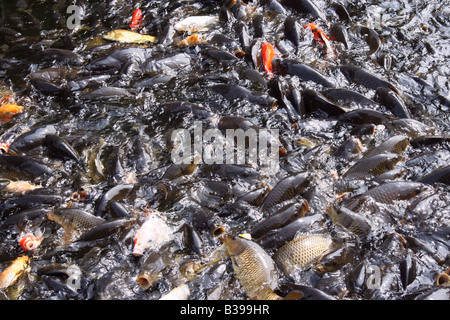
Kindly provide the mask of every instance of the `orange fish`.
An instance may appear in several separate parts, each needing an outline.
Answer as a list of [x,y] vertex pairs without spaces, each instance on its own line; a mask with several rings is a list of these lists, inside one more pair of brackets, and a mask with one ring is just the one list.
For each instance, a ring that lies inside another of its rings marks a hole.
[[200,44],[202,41],[201,36],[200,38],[199,34],[196,33],[189,36],[178,43],[177,46],[188,46],[198,44]]
[[30,260],[28,256],[25,255],[17,258],[12,262],[10,266],[3,270],[0,275],[0,290],[3,290],[14,284],[21,275],[29,269],[29,264]]
[[23,109],[23,107],[12,103],[8,103],[3,105],[0,107],[0,117],[10,118],[11,117],[16,114],[21,113]]
[[142,10],[140,9],[135,9],[132,16],[132,20],[129,26],[130,26],[131,29],[137,29],[141,27],[142,27],[143,17]]
[[40,232],[37,237],[31,233],[29,233],[19,239],[18,241],[20,246],[22,247],[23,251],[31,251],[37,248],[40,244],[42,240],[42,235]]
[[272,66],[272,61],[275,56],[275,50],[273,46],[269,43],[266,42],[262,44],[262,50],[261,52],[264,69],[270,77],[273,77]]
[[332,48],[331,47],[330,40],[328,36],[322,30],[318,29],[317,25],[313,23],[308,23],[308,24],[304,26],[304,28],[308,28],[309,27],[313,33],[315,39],[323,45],[325,46],[325,50],[326,54],[334,54],[334,52]]

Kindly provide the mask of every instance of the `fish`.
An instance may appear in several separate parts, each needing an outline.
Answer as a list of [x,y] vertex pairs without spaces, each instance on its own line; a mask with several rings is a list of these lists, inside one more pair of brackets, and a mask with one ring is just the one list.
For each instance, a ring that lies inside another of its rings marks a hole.
[[308,201],[302,198],[284,206],[278,210],[273,214],[269,217],[254,227],[251,232],[252,238],[258,238],[262,236],[270,230],[281,228],[285,226],[295,220],[300,218],[304,216],[309,209]]
[[88,230],[104,223],[105,221],[103,218],[96,216],[81,209],[75,208],[58,208],[51,211],[47,214],[48,219],[55,222],[59,224],[66,229],[79,231],[83,231]]
[[382,87],[376,89],[375,96],[374,100],[384,106],[393,113],[392,114],[398,118],[412,118],[411,112],[407,107],[403,101],[400,96],[399,96],[394,92],[390,89]]
[[352,263],[355,258],[355,250],[351,246],[347,245],[343,245],[342,247],[339,247],[332,251],[333,252],[328,253],[321,258],[319,263],[313,269],[322,273],[329,272],[333,272],[337,271],[347,264]]
[[20,106],[16,104],[9,103],[0,106],[0,120],[3,120],[1,121],[6,122],[7,119],[11,119],[14,116],[18,114],[22,113],[23,109],[24,109],[23,106]]
[[283,75],[289,74],[290,75],[296,76],[301,79],[305,81],[312,81],[321,85],[328,88],[334,88],[336,84],[334,84],[323,75],[311,67],[307,65],[301,63],[295,60],[289,59],[282,59],[276,58],[273,62],[276,69]]
[[59,158],[65,160],[73,160],[79,163],[80,161],[80,156],[76,150],[64,139],[57,135],[51,134],[47,134],[44,140],[43,145],[47,147],[50,152],[54,157]]
[[24,192],[31,191],[37,189],[42,188],[42,186],[33,184],[28,181],[25,181],[22,180],[18,181],[8,181],[8,183],[2,190],[2,191],[9,192],[17,194],[26,193]]
[[40,126],[33,128],[30,130],[22,133],[13,139],[9,146],[9,152],[13,154],[17,154],[43,145],[45,139],[48,134],[57,134],[57,130],[56,126],[52,124],[47,124],[49,125]]
[[22,236],[18,239],[18,242],[23,251],[32,251],[39,247],[40,243],[41,245],[42,239],[43,237],[42,232],[38,231],[36,234],[36,236],[32,233],[28,233]]
[[410,181],[393,181],[391,182],[386,182],[370,189],[362,194],[354,196],[344,201],[342,205],[353,211],[357,212],[368,198],[372,199],[377,202],[387,204],[391,204],[395,201],[412,199],[420,194],[433,191],[431,187],[423,183]]
[[6,269],[4,269],[0,275],[0,290],[3,290],[14,284],[23,273],[29,270],[30,258],[26,255],[22,255],[14,260]]
[[345,109],[340,106],[329,100],[324,96],[320,93],[310,89],[306,89],[302,91],[301,111],[303,115],[310,114],[317,114],[322,115],[326,118],[338,117],[346,113]]
[[332,244],[331,238],[325,234],[307,234],[305,235],[299,234],[292,240],[282,246],[274,253],[273,258],[285,275],[289,275],[299,268],[304,268],[313,264],[329,249]]
[[311,0],[283,0],[282,3],[283,4],[289,7],[294,9],[298,12],[302,14],[307,15],[314,19],[315,19],[319,18],[325,22],[327,21],[325,12],[319,8],[315,2]]
[[361,27],[360,29],[360,33],[361,35],[369,46],[370,50],[369,55],[376,53],[380,50],[382,46],[382,42],[380,36],[375,30],[365,27]]
[[349,48],[349,44],[347,31],[345,29],[341,24],[337,23],[332,23],[330,27],[330,39],[336,41],[341,42],[347,50]]
[[329,205],[326,210],[330,216],[333,223],[338,224],[342,226],[346,229],[355,234],[359,236],[364,236],[368,234],[371,230],[371,226],[367,219],[360,215],[342,206],[333,205]]
[[264,213],[264,211],[269,212],[274,206],[292,198],[297,195],[301,195],[310,184],[310,175],[307,171],[295,174],[291,175],[279,181],[264,199],[261,205],[261,209]]
[[409,144],[409,138],[404,135],[395,135],[390,138],[379,145],[369,150],[364,153],[363,158],[368,158],[373,156],[382,154],[387,153],[401,154],[406,148]]
[[325,50],[325,54],[329,55],[333,55],[335,53],[334,52],[331,46],[330,39],[325,33],[325,32],[320,29],[319,29],[317,25],[313,23],[309,23],[304,26],[304,28],[310,28],[313,33],[315,40],[322,44],[324,46]]
[[353,65],[341,65],[339,68],[347,80],[351,83],[357,83],[369,89],[376,90],[381,87],[381,88],[385,88],[390,89],[399,94],[399,92],[392,84],[385,80],[361,68],[357,67]]
[[22,179],[34,179],[45,176],[50,176],[54,174],[54,169],[49,167],[45,164],[33,158],[28,156],[16,155],[8,155],[8,156],[0,154],[0,167],[4,172],[8,171],[16,174]]
[[113,30],[108,32],[101,37],[106,40],[115,41],[119,42],[128,43],[134,43],[138,44],[153,43],[157,42],[157,41],[156,37],[149,35],[143,35],[139,33],[132,31],[120,29],[116,29],[118,30]]
[[113,234],[117,234],[120,230],[132,225],[136,221],[133,219],[126,219],[118,218],[116,219],[112,219],[90,229],[83,233],[80,237],[76,239],[77,242],[81,242],[86,241],[86,242],[93,241],[105,238]]
[[226,233],[219,238],[225,245],[231,260],[236,277],[250,299],[259,300],[281,300],[281,297],[275,294],[274,291],[278,285],[279,280],[275,263],[268,253],[263,250],[259,245],[252,241],[239,236],[232,236]]
[[376,124],[374,125],[382,124],[394,118],[390,115],[376,110],[370,109],[356,109],[354,110],[348,111],[343,114],[339,116],[338,120],[345,123],[349,123],[357,125],[368,124]]
[[139,9],[135,9],[133,13],[131,22],[128,26],[132,29],[137,29],[141,27],[144,19],[144,17],[141,9],[137,8]]
[[189,284],[185,283],[181,285],[177,287],[176,287],[166,294],[160,297],[159,300],[188,300],[190,294],[190,290],[188,285]]
[[270,77],[273,77],[272,64],[272,60],[274,59],[275,55],[275,51],[273,47],[270,43],[266,42],[261,45],[262,47],[261,53],[263,65],[264,69]]
[[137,257],[143,255],[145,251],[150,250],[154,250],[158,248],[163,244],[169,241],[173,238],[173,231],[161,217],[159,213],[155,212],[151,212],[145,221],[140,227],[137,231],[134,237],[132,254]]
[[344,180],[361,179],[365,179],[374,177],[379,175],[389,170],[393,169],[398,162],[405,160],[405,157],[400,155],[391,153],[381,154],[376,155],[366,158],[361,159],[351,167],[344,173],[342,177]]
[[448,185],[450,185],[450,165],[438,168],[434,170],[430,173],[419,178],[417,181],[423,183],[431,185],[435,185],[437,183],[442,183]]
[[300,26],[296,19],[293,17],[287,17],[284,23],[284,34],[286,38],[287,39],[293,43],[295,47],[299,47],[301,37],[300,32]]
[[178,21],[174,25],[175,30],[180,31],[199,32],[203,31],[207,31],[219,21],[218,16],[191,16]]
[[185,38],[176,44],[178,46],[189,46],[203,43],[205,41],[201,35],[197,33],[195,33]]

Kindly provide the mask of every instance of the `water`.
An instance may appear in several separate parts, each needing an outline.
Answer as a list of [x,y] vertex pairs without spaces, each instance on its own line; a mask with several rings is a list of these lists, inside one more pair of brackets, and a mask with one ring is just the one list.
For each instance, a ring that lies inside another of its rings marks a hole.
[[[63,227],[44,218],[36,224],[45,234],[41,246],[32,254],[31,271],[6,293],[8,298],[29,299],[157,299],[185,281],[177,266],[196,255],[180,234],[175,232],[175,239],[157,252],[148,252],[142,257],[131,256],[133,237],[149,208],[160,210],[174,231],[187,222],[195,228],[203,240],[203,252],[207,254],[220,246],[220,241],[210,235],[212,226],[221,225],[232,234],[246,233],[265,218],[259,207],[239,199],[250,191],[263,192],[291,173],[306,171],[311,173],[311,188],[303,195],[311,206],[307,215],[321,214],[320,222],[310,226],[307,232],[329,232],[337,243],[360,244],[359,239],[332,224],[324,208],[337,197],[336,180],[360,158],[361,153],[340,160],[330,153],[348,139],[351,126],[318,116],[293,120],[279,101],[276,107],[249,99],[229,100],[211,87],[218,84],[233,84],[268,95],[267,77],[262,68],[254,66],[249,48],[244,48],[235,27],[242,20],[247,27],[250,40],[270,42],[277,47],[279,58],[296,60],[313,68],[331,80],[339,88],[352,89],[373,100],[374,90],[349,82],[339,70],[338,65],[354,64],[394,84],[407,102],[414,119],[428,126],[424,134],[449,135],[449,45],[450,27],[448,1],[416,1],[378,1],[342,1],[352,20],[341,19],[330,1],[316,1],[317,6],[327,15],[327,21],[316,20],[317,25],[328,34],[331,22],[339,22],[348,33],[349,49],[334,41],[335,57],[326,56],[310,30],[302,28],[313,19],[286,6],[282,12],[255,2],[248,3],[241,18],[222,20],[203,35],[223,34],[231,40],[220,45],[209,40],[196,46],[178,47],[172,43],[143,45],[113,43],[100,38],[102,34],[115,29],[127,29],[134,9],[140,6],[146,19],[140,32],[160,37],[169,24],[191,15],[219,16],[223,6],[217,1],[80,2],[80,28],[68,29],[68,1],[3,1],[0,14],[0,80],[16,94],[17,103],[25,107],[25,111],[0,126],[0,136],[20,127],[31,128],[50,123],[58,126],[59,135],[75,148],[87,165],[84,170],[73,161],[62,161],[51,156],[43,145],[25,153],[55,169],[54,176],[32,181],[63,197],[62,207],[68,206],[74,192],[86,191],[88,197],[83,201],[73,201],[72,205],[93,213],[101,196],[113,187],[135,177],[133,192],[118,201],[139,222],[101,241],[87,244],[63,246]],[[301,269],[292,278],[284,277],[283,281],[320,289],[334,298],[359,299],[413,299],[436,289],[435,276],[448,268],[448,232],[449,212],[448,185],[438,183],[432,187],[434,198],[399,201],[391,205],[379,205],[395,218],[387,225],[379,213],[362,212],[373,221],[374,232],[357,253],[353,262],[333,273],[319,274],[311,268]],[[194,121],[202,121],[203,129],[216,128],[220,118],[229,115],[243,117],[264,128],[278,129],[285,152],[280,158],[280,170],[264,176],[258,175],[260,168],[251,168],[248,176],[209,175],[206,164],[200,164],[194,174],[164,182],[165,195],[160,186],[160,177],[172,163],[170,155],[170,133],[176,129],[193,130]],[[190,283],[190,299],[247,299],[234,275],[229,258],[206,270]],[[395,166],[406,172],[397,179],[412,181],[448,164],[450,156],[448,141],[428,146],[408,147],[403,154],[406,159]],[[136,52],[115,61],[109,69],[89,69],[93,62],[129,47],[146,49],[143,60],[164,58],[179,53],[189,54],[188,64],[144,74],[139,72],[140,59]],[[388,235],[393,232],[420,240],[426,249],[409,240],[407,252],[413,255],[417,276],[404,288],[399,263],[408,255],[403,251],[389,251],[395,257],[383,261]],[[355,285],[353,278],[359,263],[378,266],[393,265],[382,274],[387,285],[377,290]],[[3,226],[1,232],[0,262],[2,270],[22,252],[16,241],[21,231],[17,226]],[[78,287],[71,289],[64,276],[42,276],[39,269],[53,264],[77,265],[83,273]],[[361,137],[363,152],[397,134],[407,134],[411,140],[417,134],[378,124],[373,135]],[[289,75],[279,75],[278,79],[284,88],[324,90],[320,84]],[[288,16],[294,16],[301,27],[298,51],[286,38],[283,25]],[[47,68],[62,68],[48,80],[58,88],[46,91],[31,80],[31,74]],[[105,86],[128,89],[130,96],[105,95],[94,99],[83,99],[84,94]],[[0,223],[25,209],[10,206],[8,201],[22,196],[3,192]],[[248,49],[245,56],[230,60],[209,58],[206,51],[210,46],[234,55],[235,48]],[[379,46],[374,54],[359,31],[361,27],[371,28],[379,34]],[[200,107],[192,111],[163,111],[164,104],[175,100],[192,103]],[[143,273],[158,274],[157,279],[148,290],[141,289],[135,279]],[[264,14],[264,35],[256,38],[253,15]],[[362,193],[379,182],[370,179],[359,182],[353,193]],[[257,70],[267,81],[259,82],[243,75],[247,69]],[[322,284],[330,278],[344,291],[337,293]],[[77,55],[71,56],[68,52],[50,55],[49,48],[66,49]],[[137,160],[144,153],[151,159],[138,167]],[[134,152],[138,146],[135,139],[141,140],[145,153]],[[361,108],[358,104],[342,105],[348,110]],[[114,219],[114,213],[108,211],[103,218]],[[0,178],[10,178],[9,172],[2,172]],[[189,34],[180,32],[178,41]],[[271,255],[276,248],[265,248]],[[122,165],[114,167],[115,158]],[[389,113],[383,106],[377,110]],[[239,14],[233,8],[231,16]]]

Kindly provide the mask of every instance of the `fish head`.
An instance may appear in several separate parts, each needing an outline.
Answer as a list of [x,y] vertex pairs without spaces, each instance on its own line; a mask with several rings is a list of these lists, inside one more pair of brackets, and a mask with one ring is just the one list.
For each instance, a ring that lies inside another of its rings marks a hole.
[[247,242],[248,240],[238,236],[232,236],[228,234],[221,236],[221,240],[225,245],[229,254],[232,256],[234,256],[238,255],[245,250],[248,245]]
[[151,240],[148,240],[144,241],[138,237],[136,236],[135,236],[133,245],[133,249],[132,254],[135,256],[142,256],[145,250],[149,247],[149,242],[150,244]]
[[37,237],[32,234],[28,234],[19,240],[19,244],[25,252],[26,251],[31,251],[37,248],[39,245],[41,241],[40,237]]

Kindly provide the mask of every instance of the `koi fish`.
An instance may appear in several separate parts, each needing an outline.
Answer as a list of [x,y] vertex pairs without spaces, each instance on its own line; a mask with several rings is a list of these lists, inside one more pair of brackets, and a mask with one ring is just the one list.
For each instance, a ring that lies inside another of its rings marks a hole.
[[325,46],[325,53],[328,54],[332,55],[335,53],[334,52],[331,46],[329,37],[323,31],[318,28],[316,24],[312,23],[309,23],[303,27],[306,28],[310,28],[313,33],[315,40]]
[[262,50],[261,52],[264,69],[268,74],[271,77],[273,77],[272,66],[272,61],[275,56],[275,51],[273,47],[270,43],[266,42],[262,44]]
[[19,238],[19,241],[18,239],[19,244],[23,250],[24,251],[32,251],[36,249],[40,244],[42,240],[42,234],[39,230],[36,237],[33,233],[29,233]]
[[177,45],[178,46],[187,46],[199,44],[203,42],[203,41],[199,34],[197,33],[195,33],[180,41]]
[[132,255],[137,256],[141,256],[146,250],[151,249],[155,249],[172,238],[172,231],[162,218],[160,218],[157,214],[152,212],[136,233],[134,239]]
[[29,261],[30,261],[29,257],[25,255],[17,258],[0,274],[0,290],[3,290],[14,284],[21,275],[29,269]]
[[129,25],[131,29],[137,29],[141,27],[142,27],[143,20],[144,18],[141,9],[137,9],[133,11],[132,19],[130,25]]
[[13,116],[22,112],[23,108],[22,106],[17,105],[13,103],[9,103],[2,105],[0,108],[0,118],[2,121],[3,122],[9,122]]
[[103,38],[107,40],[120,42],[125,43],[130,43],[143,44],[151,42],[156,42],[156,38],[152,36],[148,35],[143,35],[133,31],[118,29],[119,30],[114,30],[109,32],[102,36]]

